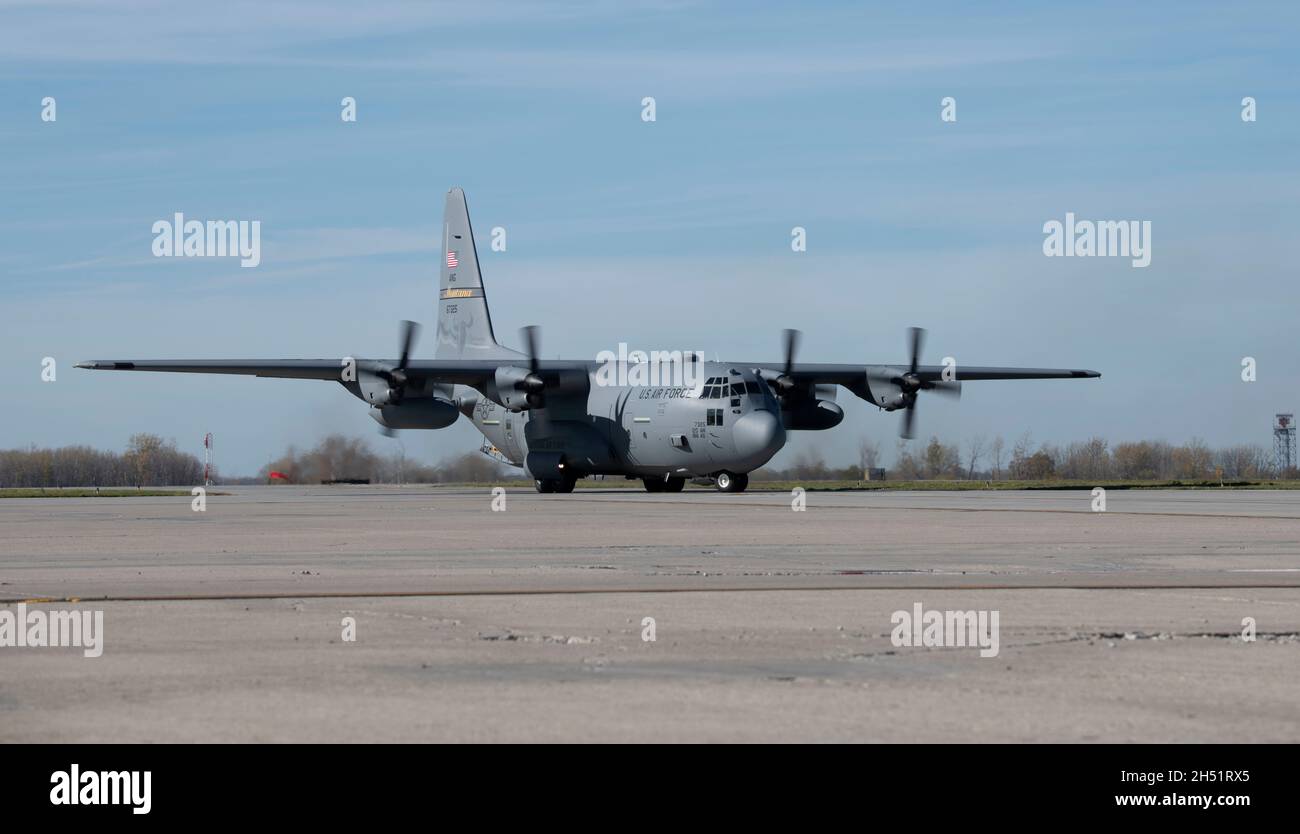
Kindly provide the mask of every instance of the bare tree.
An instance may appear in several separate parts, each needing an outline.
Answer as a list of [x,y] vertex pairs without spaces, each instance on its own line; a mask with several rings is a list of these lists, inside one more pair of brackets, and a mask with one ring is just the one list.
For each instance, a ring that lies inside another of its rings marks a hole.
[[959,450],[957,446],[942,443],[936,436],[932,436],[931,440],[923,452],[923,460],[926,478],[939,479],[954,479],[959,476],[961,467]]
[[910,451],[907,440],[899,439],[896,444],[894,472],[890,479],[905,480],[921,480],[923,476],[923,462],[918,460],[916,456]]
[[1086,441],[1069,443],[1061,454],[1058,474],[1067,479],[1086,480],[1098,480],[1110,477],[1112,466],[1107,440],[1095,436]]
[[1019,479],[1025,477],[1022,473],[1026,466],[1026,462],[1030,456],[1032,445],[1032,433],[1027,429],[1016,441],[1011,452],[1011,459],[1008,465],[1009,472],[1011,479]]
[[999,435],[992,440],[991,449],[991,453],[993,465],[993,479],[1000,479],[1001,475],[1002,459],[1004,448],[1004,439]]
[[983,454],[987,443],[986,438],[982,435],[977,435],[968,442],[968,459],[967,476],[968,480],[973,479],[977,463]]
[[880,452],[879,444],[864,435],[860,439],[858,447],[859,467],[862,471],[862,477],[865,481],[869,478],[868,470],[878,467]]
[[132,468],[136,486],[141,486],[146,483],[155,483],[154,479],[157,473],[159,460],[164,444],[163,439],[155,435],[144,433],[140,433],[132,436],[129,440],[126,456]]

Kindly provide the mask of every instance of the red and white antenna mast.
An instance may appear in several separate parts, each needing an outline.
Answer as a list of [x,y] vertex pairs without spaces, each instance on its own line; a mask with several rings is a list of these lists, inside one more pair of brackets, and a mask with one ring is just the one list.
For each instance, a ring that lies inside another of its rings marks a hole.
[[210,432],[205,435],[204,441],[205,457],[204,482],[205,486],[212,486],[211,475],[211,452],[213,444],[213,437]]

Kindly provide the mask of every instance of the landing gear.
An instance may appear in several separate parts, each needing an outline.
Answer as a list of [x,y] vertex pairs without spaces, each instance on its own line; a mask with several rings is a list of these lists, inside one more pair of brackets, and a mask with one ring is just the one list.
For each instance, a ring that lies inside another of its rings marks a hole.
[[649,477],[642,479],[647,492],[653,493],[664,492],[681,492],[685,485],[685,478],[679,477],[670,477],[666,479],[658,477]]
[[744,491],[748,485],[748,475],[743,473],[735,474],[723,471],[719,473],[715,476],[715,485],[718,491],[726,493],[736,493]]
[[576,478],[570,477],[563,477],[559,479],[535,479],[535,485],[536,491],[540,493],[560,493],[565,494],[573,492],[576,484]]

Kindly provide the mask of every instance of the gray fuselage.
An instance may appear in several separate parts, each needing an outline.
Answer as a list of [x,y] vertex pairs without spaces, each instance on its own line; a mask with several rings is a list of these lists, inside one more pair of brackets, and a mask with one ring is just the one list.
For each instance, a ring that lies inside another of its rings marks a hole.
[[545,408],[511,411],[476,389],[457,387],[457,399],[463,412],[507,462],[524,467],[535,477],[547,477],[558,463],[574,475],[602,474],[642,477],[703,477],[722,471],[744,473],[760,467],[781,449],[786,439],[778,403],[770,389],[753,371],[708,361],[701,366],[702,386],[600,385],[594,372],[589,373],[589,390],[550,399]]

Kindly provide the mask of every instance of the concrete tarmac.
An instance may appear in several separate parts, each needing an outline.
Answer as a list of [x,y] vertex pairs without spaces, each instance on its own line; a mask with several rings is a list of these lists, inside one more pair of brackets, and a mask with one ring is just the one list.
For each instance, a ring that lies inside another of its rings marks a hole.
[[[74,648],[0,647],[0,741],[479,740],[1300,741],[1300,491],[1109,491],[1106,513],[1092,513],[1089,492],[807,492],[807,511],[793,512],[789,494],[584,490],[565,496],[510,489],[498,513],[490,491],[423,487],[239,487],[208,495],[206,512],[193,512],[189,498],[0,499],[0,611],[30,599],[30,608],[103,610],[104,655],[90,659]],[[999,612],[999,654],[982,658],[978,647],[895,646],[891,617],[920,603],[925,610]],[[356,621],[356,641],[343,640],[344,617]],[[1256,640],[1242,640],[1244,618],[1255,620]]]

